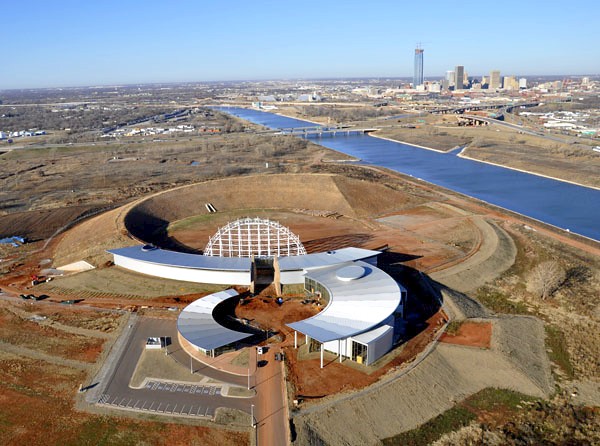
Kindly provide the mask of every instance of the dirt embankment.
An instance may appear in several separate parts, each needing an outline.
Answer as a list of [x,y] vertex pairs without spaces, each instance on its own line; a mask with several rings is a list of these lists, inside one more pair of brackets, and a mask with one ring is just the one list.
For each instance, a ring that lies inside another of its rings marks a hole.
[[[552,381],[549,362],[544,349],[543,337],[536,337],[544,327],[539,320],[526,317],[512,320],[493,319],[494,331],[492,346],[489,350],[440,343],[427,358],[415,368],[383,385],[375,385],[365,391],[298,412],[293,418],[297,436],[296,445],[326,444],[332,446],[355,444],[374,445],[383,439],[414,428],[455,405],[458,401],[487,387],[505,388],[540,397],[547,397],[552,391]],[[519,333],[525,335],[523,342],[514,342]]]
[[480,245],[474,249],[471,255],[457,264],[430,274],[431,278],[457,291],[466,292],[477,288],[497,277],[514,263],[517,253],[515,244],[507,233],[492,221],[487,221],[482,218],[473,218],[475,223],[481,232]]
[[160,243],[166,235],[168,223],[192,216],[210,216],[204,204],[212,203],[220,213],[240,209],[309,209],[334,212],[352,218],[378,213],[393,212],[420,202],[420,198],[382,184],[328,174],[288,174],[283,175],[271,175],[249,176],[205,182],[173,189],[159,193],[91,219],[77,226],[66,234],[57,248],[55,264],[84,259],[96,264],[107,261],[110,257],[103,251],[113,248],[138,243],[126,236],[127,232],[142,240]]

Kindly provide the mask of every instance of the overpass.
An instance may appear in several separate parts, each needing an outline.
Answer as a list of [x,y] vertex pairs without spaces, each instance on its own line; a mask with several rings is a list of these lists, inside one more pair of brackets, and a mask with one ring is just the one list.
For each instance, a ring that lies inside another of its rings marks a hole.
[[307,136],[318,135],[316,136],[329,135],[336,136],[336,134],[345,134],[347,135],[355,133],[361,133],[363,134],[373,132],[379,129],[374,128],[359,128],[347,126],[330,126],[326,127],[320,126],[309,126],[307,127],[281,128],[275,130],[276,133],[281,134],[299,136]]

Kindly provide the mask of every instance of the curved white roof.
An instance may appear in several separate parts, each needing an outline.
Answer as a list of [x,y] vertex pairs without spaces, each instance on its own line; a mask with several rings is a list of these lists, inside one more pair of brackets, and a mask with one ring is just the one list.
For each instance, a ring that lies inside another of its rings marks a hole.
[[179,333],[188,341],[192,344],[205,350],[210,350],[221,347],[248,337],[252,336],[252,334],[239,332],[226,328],[214,320],[213,315],[213,311],[216,306],[228,299],[239,295],[235,290],[229,289],[224,291],[219,292],[206,296],[195,301],[184,308],[178,318],[177,325]]
[[319,268],[342,263],[370,258],[381,254],[380,251],[369,250],[360,248],[349,247],[331,251],[304,255],[278,258],[279,266],[281,271],[285,271],[308,270],[312,268]]
[[175,267],[212,270],[229,271],[245,271],[249,272],[251,268],[251,259],[247,258],[219,257],[214,257],[164,250],[159,248],[147,249],[146,246],[139,245],[130,247],[121,248],[108,251],[109,253],[131,259],[161,265],[165,265]]
[[[383,271],[367,263],[360,261],[309,271],[305,276],[318,282],[329,290],[330,296],[329,304],[322,312],[310,318],[286,325],[322,343],[357,335],[373,328],[387,319],[397,308],[401,301],[401,289],[398,283],[390,276]],[[352,280],[345,280],[348,266],[355,266],[363,268],[364,274]]]

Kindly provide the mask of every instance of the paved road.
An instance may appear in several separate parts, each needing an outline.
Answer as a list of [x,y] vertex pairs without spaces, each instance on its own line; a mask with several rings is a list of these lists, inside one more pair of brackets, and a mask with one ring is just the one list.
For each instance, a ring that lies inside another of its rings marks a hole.
[[287,436],[288,426],[287,414],[285,406],[286,402],[286,398],[284,392],[284,380],[282,363],[274,360],[274,353],[279,350],[275,347],[268,350],[265,354],[258,356],[259,361],[267,361],[266,365],[257,368],[256,376],[256,388],[258,395],[255,411],[255,416],[257,424],[257,437],[259,446],[278,446],[288,444]]
[[[229,407],[249,412],[250,406],[256,398],[230,398],[222,396],[218,385],[197,385],[176,383],[165,380],[154,380],[141,389],[134,389],[129,387],[129,383],[148,337],[170,337],[172,342],[169,348],[169,354],[175,356],[182,355],[189,365],[189,357],[181,348],[177,342],[176,331],[176,325],[175,320],[146,318],[141,317],[135,324],[122,354],[117,361],[116,367],[113,373],[99,398],[98,403],[110,405],[123,409],[138,410],[185,416],[193,416],[212,417],[218,407]],[[220,381],[241,385],[247,384],[247,378],[228,374],[224,372],[206,367],[202,369],[202,374]]]

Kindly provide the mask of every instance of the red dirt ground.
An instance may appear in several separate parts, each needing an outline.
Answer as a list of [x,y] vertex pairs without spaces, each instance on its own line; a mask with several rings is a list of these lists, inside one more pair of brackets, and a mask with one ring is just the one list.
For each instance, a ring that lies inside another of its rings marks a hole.
[[299,299],[284,298],[284,303],[280,307],[276,302],[274,298],[268,296],[275,296],[268,287],[266,290],[256,297],[249,299],[245,305],[239,305],[236,309],[236,316],[240,318],[245,318],[265,329],[277,330],[281,336],[285,344],[289,343],[293,343],[293,331],[284,324],[295,322],[308,318],[318,313],[321,309],[311,304],[303,305]]
[[325,354],[324,368],[320,369],[320,359],[318,353],[310,354],[315,358],[302,360],[298,360],[297,356],[298,350],[293,348],[293,336],[286,344],[284,349],[289,370],[288,377],[294,388],[297,396],[305,398],[318,398],[344,391],[364,388],[375,382],[390,370],[412,361],[430,343],[438,329],[442,326],[445,319],[444,313],[438,312],[427,320],[427,328],[405,343],[401,351],[397,353],[393,351],[389,353],[388,362],[377,369],[364,367],[365,372],[356,368],[347,360],[342,363],[338,363],[338,358],[331,354]]
[[476,322],[464,322],[460,327],[456,334],[444,333],[440,339],[441,342],[460,345],[484,348],[488,349],[490,348],[492,332],[492,324],[489,322],[482,323]]

